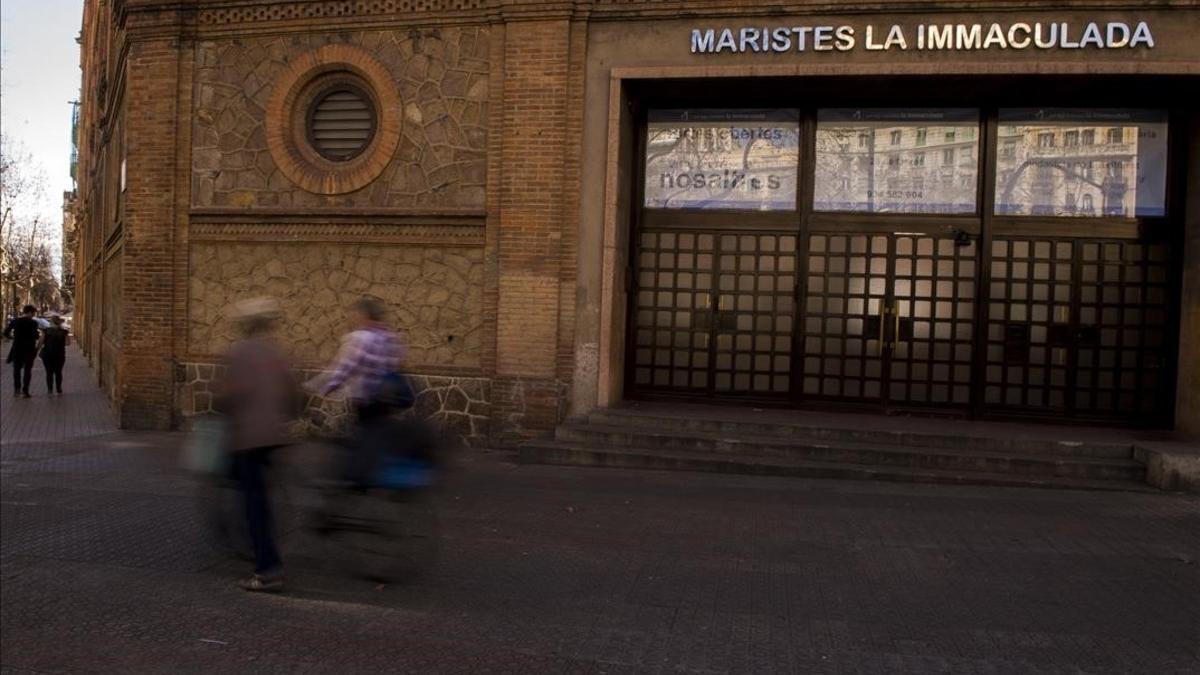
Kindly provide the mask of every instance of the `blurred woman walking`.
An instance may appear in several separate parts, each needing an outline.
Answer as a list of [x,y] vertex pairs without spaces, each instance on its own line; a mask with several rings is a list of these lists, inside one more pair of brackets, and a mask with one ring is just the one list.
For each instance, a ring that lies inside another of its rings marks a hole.
[[236,304],[233,319],[241,333],[241,338],[230,347],[225,358],[227,372],[221,391],[219,408],[229,419],[229,439],[233,470],[243,493],[245,514],[254,551],[255,567],[253,575],[240,583],[247,591],[276,592],[283,590],[283,567],[275,541],[270,503],[268,474],[275,451],[290,443],[286,425],[296,416],[297,386],[291,375],[290,365],[272,332],[281,315],[277,302],[269,298],[253,298]]

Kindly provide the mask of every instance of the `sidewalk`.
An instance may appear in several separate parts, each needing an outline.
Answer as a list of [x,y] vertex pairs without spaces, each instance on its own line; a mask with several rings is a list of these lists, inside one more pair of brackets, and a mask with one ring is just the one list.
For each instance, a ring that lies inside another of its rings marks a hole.
[[385,587],[327,574],[304,563],[314,552],[285,548],[290,590],[278,598],[246,594],[233,586],[248,563],[223,559],[204,545],[189,478],[177,469],[179,435],[115,432],[103,400],[73,351],[66,397],[16,402],[4,395],[0,485],[0,674],[50,672],[399,673],[1021,673],[1200,672],[1200,499],[1192,496],[915,485],[513,465],[478,453],[466,456],[439,500],[443,538],[442,563],[427,577]]
[[[47,396],[45,371],[39,358],[35,363],[30,389],[32,399],[14,398],[11,364],[4,363],[0,380],[0,441],[6,444],[27,443],[55,443],[116,431],[117,427],[104,393],[98,386],[83,354],[74,344],[68,350],[63,379],[63,396]],[[4,342],[1,350],[6,354],[10,343]]]

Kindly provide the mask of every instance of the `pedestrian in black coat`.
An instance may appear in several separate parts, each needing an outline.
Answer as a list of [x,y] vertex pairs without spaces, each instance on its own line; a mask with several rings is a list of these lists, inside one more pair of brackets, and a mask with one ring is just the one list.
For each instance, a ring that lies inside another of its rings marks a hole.
[[27,304],[23,309],[23,314],[10,322],[3,332],[4,338],[11,338],[13,342],[6,359],[13,367],[14,397],[22,396],[30,398],[29,389],[34,361],[37,355],[40,331],[40,327],[34,318],[36,307]]

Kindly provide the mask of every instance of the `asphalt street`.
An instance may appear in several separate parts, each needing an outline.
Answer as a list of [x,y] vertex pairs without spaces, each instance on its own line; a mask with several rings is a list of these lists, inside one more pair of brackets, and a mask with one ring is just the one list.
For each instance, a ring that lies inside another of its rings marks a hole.
[[214,550],[203,535],[193,479],[179,468],[180,435],[116,431],[100,393],[73,352],[64,397],[15,400],[3,389],[0,516],[0,672],[441,673],[1198,673],[1200,664],[1200,499],[1178,495],[932,486],[515,465],[502,453],[465,452],[437,501],[443,544],[438,565],[424,576],[385,586],[340,575],[298,536],[285,548],[289,591],[276,597],[244,593],[234,583],[249,567]]

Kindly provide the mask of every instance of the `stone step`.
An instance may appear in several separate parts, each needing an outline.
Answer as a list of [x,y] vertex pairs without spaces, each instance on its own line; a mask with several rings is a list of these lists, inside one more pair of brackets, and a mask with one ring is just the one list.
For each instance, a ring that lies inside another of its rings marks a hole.
[[1142,481],[1145,476],[1145,466],[1128,455],[1124,458],[1103,458],[1062,455],[1037,456],[1025,453],[1004,453],[973,448],[933,448],[816,440],[804,437],[792,438],[781,435],[753,436],[731,436],[700,432],[665,431],[594,424],[565,424],[556,431],[556,440],[582,447],[622,449],[637,448],[739,457],[745,456],[887,467],[1004,473],[1016,475],[1078,478],[1085,479]]
[[[902,430],[870,427],[878,421],[864,415],[864,427],[847,424],[843,415],[841,426],[826,425],[809,415],[803,421],[789,421],[786,414],[776,411],[764,412],[742,409],[727,409],[705,406],[703,410],[675,413],[624,408],[597,409],[588,415],[585,420],[593,424],[665,431],[702,432],[734,437],[749,436],[779,436],[840,443],[864,443],[870,445],[957,449],[969,442],[972,449],[1012,454],[1049,455],[1128,459],[1132,454],[1132,443],[1084,441],[1070,434],[1070,428],[1055,428],[1053,433],[1064,437],[1060,439],[1018,437],[977,434],[968,429],[955,429],[951,432]],[[963,423],[947,422],[948,427],[956,426]]]
[[559,441],[548,440],[529,442],[521,447],[518,458],[522,463],[568,465],[617,468],[696,471],[790,477],[848,479],[972,485],[1146,492],[1156,491],[1142,482],[1117,480],[1095,480],[1080,478],[1019,475],[1006,473],[883,466],[795,460],[775,457],[718,455],[713,453],[657,450],[597,448]]

